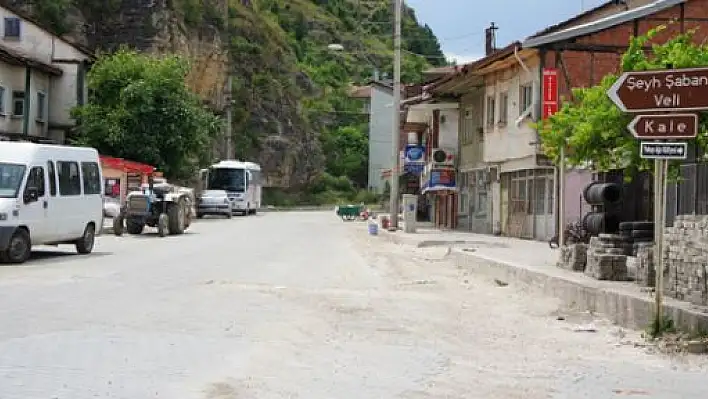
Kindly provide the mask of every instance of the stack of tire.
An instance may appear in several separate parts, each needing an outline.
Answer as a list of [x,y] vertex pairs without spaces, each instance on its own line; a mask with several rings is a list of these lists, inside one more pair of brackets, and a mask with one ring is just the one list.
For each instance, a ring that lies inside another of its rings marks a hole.
[[654,223],[647,221],[636,221],[632,222],[623,222],[619,224],[619,235],[624,238],[625,246],[625,254],[629,256],[636,256],[638,250],[642,243],[650,243],[654,241]]
[[583,191],[583,197],[588,204],[592,206],[592,211],[584,216],[582,221],[583,227],[591,236],[596,236],[603,233],[609,234],[618,233],[620,221],[620,216],[616,208],[622,197],[622,187],[617,184],[613,183],[591,182]]

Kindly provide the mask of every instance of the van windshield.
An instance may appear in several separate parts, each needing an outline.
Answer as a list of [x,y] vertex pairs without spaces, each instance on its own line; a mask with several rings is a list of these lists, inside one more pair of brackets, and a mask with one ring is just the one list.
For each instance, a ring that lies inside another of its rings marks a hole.
[[20,164],[0,163],[0,198],[17,198],[22,181],[25,173],[26,167]]
[[209,169],[207,189],[210,190],[223,190],[233,192],[245,192],[245,169],[219,168]]

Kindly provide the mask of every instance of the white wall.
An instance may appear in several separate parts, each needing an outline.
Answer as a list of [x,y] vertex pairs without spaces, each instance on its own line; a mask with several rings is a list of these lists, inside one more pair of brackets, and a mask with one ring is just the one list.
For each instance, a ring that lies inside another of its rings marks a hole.
[[[534,167],[535,147],[529,144],[536,141],[535,130],[530,126],[531,118],[526,118],[518,127],[516,122],[524,110],[521,107],[521,86],[525,84],[532,84],[539,73],[538,63],[530,60],[526,62],[530,70],[530,74],[517,65],[498,73],[485,76],[486,96],[495,98],[494,126],[489,126],[487,122],[488,108],[487,98],[484,99],[484,130],[484,161],[488,163],[502,163],[501,172]],[[501,106],[500,95],[504,92],[508,93],[508,112],[506,124],[499,124]]]
[[384,190],[386,180],[381,177],[381,171],[391,169],[393,164],[393,117],[391,104],[393,96],[392,91],[382,88],[377,85],[372,85],[371,96],[371,109],[369,123],[369,165],[368,169],[369,173],[368,182],[369,187],[380,193]]
[[[439,139],[438,143],[440,148],[453,149],[457,155],[459,143],[458,141],[459,129],[459,111],[455,109],[455,110],[440,110]],[[430,125],[432,127],[432,121]]]
[[[25,68],[0,62],[0,84],[2,95],[0,103],[0,131],[11,133],[23,133],[23,115],[13,115],[14,104],[13,97],[13,91],[25,92]],[[34,70],[31,77],[29,126],[28,133],[34,136],[46,136],[48,126],[47,115],[49,104],[45,96],[45,103],[44,108],[45,116],[44,120],[38,120],[38,91],[49,95],[50,85],[50,79],[46,74]]]
[[[62,63],[56,61],[82,61],[89,60],[90,56],[63,40],[54,36],[37,25],[20,17],[20,38],[4,38],[5,28],[5,17],[17,17],[19,16],[0,6],[0,45],[13,50],[26,56],[61,69],[64,73],[59,77],[54,77],[48,91],[49,119],[50,124],[65,125],[73,125],[74,121],[70,116],[69,112],[77,103],[77,78],[81,67],[76,63]],[[84,99],[87,95],[87,90],[84,84]],[[24,86],[24,75],[20,80]],[[32,107],[37,106],[33,100]]]

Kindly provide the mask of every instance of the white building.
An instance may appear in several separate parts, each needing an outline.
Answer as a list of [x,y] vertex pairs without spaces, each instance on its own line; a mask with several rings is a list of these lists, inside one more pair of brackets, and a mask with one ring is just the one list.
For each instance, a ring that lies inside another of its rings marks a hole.
[[89,50],[55,35],[51,31],[20,11],[0,6],[0,136],[13,137],[32,136],[64,143],[68,132],[76,125],[70,114],[71,109],[85,102],[87,95],[86,73],[93,57]]

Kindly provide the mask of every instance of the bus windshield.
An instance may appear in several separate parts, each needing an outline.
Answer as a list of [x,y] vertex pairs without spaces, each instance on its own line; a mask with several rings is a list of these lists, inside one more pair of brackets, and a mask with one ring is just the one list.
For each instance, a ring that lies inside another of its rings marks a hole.
[[0,163],[0,198],[17,198],[21,184],[25,173],[26,167],[23,165],[18,164]]
[[219,168],[209,169],[207,189],[210,190],[222,190],[234,192],[245,192],[245,169]]

